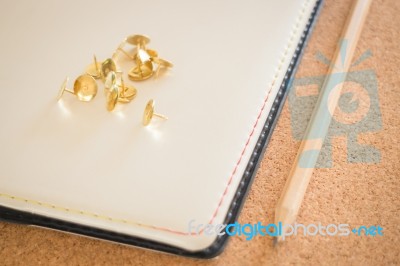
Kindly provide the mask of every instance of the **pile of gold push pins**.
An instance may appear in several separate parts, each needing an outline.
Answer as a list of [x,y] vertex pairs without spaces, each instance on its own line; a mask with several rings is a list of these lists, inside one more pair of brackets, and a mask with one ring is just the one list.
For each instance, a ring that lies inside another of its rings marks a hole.
[[[157,51],[150,49],[146,47],[150,40],[147,36],[141,35],[130,35],[120,44],[111,57],[99,63],[94,55],[94,62],[86,68],[86,73],[76,78],[73,86],[73,90],[67,89],[68,76],[62,84],[58,97],[59,101],[62,97],[65,91],[75,95],[81,101],[89,102],[97,95],[98,87],[96,80],[100,80],[104,85],[106,100],[106,107],[108,111],[113,111],[117,103],[129,103],[137,96],[137,89],[132,86],[126,85],[123,78],[123,72],[119,70],[116,61],[116,57],[120,52],[133,61],[134,65],[128,74],[129,79],[133,81],[143,81],[153,77],[158,78],[161,69],[167,69],[173,67],[172,63],[159,57]],[[147,126],[155,115],[166,120],[167,118],[154,112],[154,99],[148,101],[143,114],[143,125]],[[135,46],[133,54],[128,53],[124,48],[127,44]]]

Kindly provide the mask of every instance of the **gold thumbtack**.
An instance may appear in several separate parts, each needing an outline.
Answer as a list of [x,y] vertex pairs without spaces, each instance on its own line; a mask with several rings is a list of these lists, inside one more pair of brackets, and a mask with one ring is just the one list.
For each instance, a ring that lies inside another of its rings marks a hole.
[[123,103],[128,103],[136,96],[137,92],[135,88],[130,86],[126,86],[121,76],[121,85],[118,85],[116,81],[116,74],[114,71],[110,71],[106,79],[105,86],[106,98],[107,110],[110,111],[114,110],[115,107],[118,102]]
[[144,126],[150,125],[149,124],[154,116],[157,117],[164,119],[169,119],[165,116],[161,115],[154,112],[154,107],[155,103],[154,100],[150,99],[146,105],[143,116],[143,120],[142,122]]
[[137,51],[143,49],[141,50],[146,50],[145,46],[150,42],[150,38],[148,36],[142,35],[131,35],[126,38],[126,42],[132,45],[136,46],[137,50]]
[[96,56],[94,54],[94,62],[86,68],[86,73],[96,79],[100,79],[100,78],[104,80],[107,77],[108,73],[112,71],[116,72],[117,71],[117,67],[115,61],[111,58],[109,58],[100,63],[97,60]]
[[148,36],[140,34],[135,34],[137,35],[130,35],[126,38],[126,42],[133,45],[138,46],[139,46],[143,47],[149,43],[150,43],[150,38]]
[[117,49],[114,53],[112,58],[115,58],[117,54],[118,51],[120,51],[129,58],[133,60],[135,60],[135,55],[131,56],[128,52],[126,52],[123,48],[126,42],[132,45],[136,46],[137,53],[140,49],[146,50],[145,47],[150,41],[150,38],[144,35],[131,35],[127,37],[126,37],[124,41],[119,45]]
[[[133,99],[134,99],[137,94],[137,89],[132,86],[126,85],[122,76],[122,72],[117,72],[111,71],[107,76],[105,80],[105,90],[106,94],[110,91],[111,91],[113,86],[117,86],[119,89],[119,101],[125,103],[129,102]],[[120,82],[118,85],[117,81],[116,77],[118,73],[120,76]]]
[[129,100],[122,98],[119,97],[119,92],[118,87],[116,84],[109,89],[108,90],[106,94],[106,106],[108,111],[113,111],[118,101],[119,102],[124,103],[128,103],[129,101]]
[[94,78],[87,74],[85,74],[80,76],[75,80],[73,88],[73,91],[66,88],[68,80],[68,76],[63,82],[58,95],[57,100],[60,100],[65,92],[68,92],[77,96],[77,98],[81,101],[89,101],[93,99],[96,95],[97,93],[97,84]]
[[153,65],[151,61],[148,61],[133,68],[129,71],[128,76],[131,80],[136,81],[141,81],[145,80],[149,78],[153,75]]
[[119,87],[121,92],[120,93],[120,97],[126,99],[130,101],[136,97],[137,93],[137,89],[132,86],[127,85],[126,86],[123,78],[121,75],[121,83]]
[[158,78],[161,68],[167,68],[165,69],[172,68],[173,66],[173,64],[167,60],[160,58],[155,57],[155,58],[152,59],[154,63],[158,65],[156,70],[155,73],[155,77]]

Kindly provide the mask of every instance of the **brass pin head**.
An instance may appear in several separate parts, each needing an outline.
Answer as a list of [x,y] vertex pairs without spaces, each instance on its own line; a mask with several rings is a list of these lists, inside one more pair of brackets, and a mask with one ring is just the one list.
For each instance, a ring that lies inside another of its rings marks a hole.
[[146,105],[143,116],[143,118],[142,122],[144,126],[145,126],[149,125],[154,116],[164,119],[169,119],[165,116],[161,115],[154,112],[154,107],[155,103],[154,100],[150,99]]
[[153,59],[154,63],[155,63],[160,66],[167,68],[171,68],[173,67],[173,63],[165,59],[160,58],[156,57]]
[[156,57],[151,60],[156,64],[157,64],[157,68],[155,72],[155,77],[157,78],[159,75],[161,69],[164,68],[166,69],[174,67],[173,66],[173,65],[170,61],[160,58]]
[[64,92],[67,92],[73,94],[81,101],[90,101],[96,96],[98,87],[96,82],[94,78],[87,74],[85,74],[80,76],[75,80],[74,84],[73,91],[67,89],[66,86],[68,81],[67,77],[62,84],[58,97],[58,101],[63,96]]
[[129,71],[128,76],[131,80],[136,81],[141,81],[145,80],[149,78],[153,75],[153,65],[151,61],[148,61],[144,63],[133,68]]
[[136,35],[131,35],[126,38],[126,42],[130,44],[135,46],[139,46],[141,48],[145,49],[145,46],[150,42],[150,38],[147,36],[138,34]]

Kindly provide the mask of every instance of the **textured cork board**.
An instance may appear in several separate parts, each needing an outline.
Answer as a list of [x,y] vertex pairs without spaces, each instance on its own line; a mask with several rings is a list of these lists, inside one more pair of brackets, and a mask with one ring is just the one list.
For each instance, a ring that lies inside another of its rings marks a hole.
[[[256,237],[250,242],[241,237],[232,237],[224,253],[214,260],[200,261],[159,253],[47,230],[12,224],[0,223],[0,264],[10,265],[43,264],[59,265],[64,264],[96,264],[119,265],[123,264],[146,265],[274,265],[278,264],[377,265],[400,264],[400,217],[400,123],[398,105],[400,98],[400,78],[398,67],[400,60],[400,2],[396,0],[374,0],[355,54],[356,59],[369,49],[372,55],[354,67],[350,71],[372,70],[376,77],[379,114],[370,118],[365,126],[368,130],[358,133],[353,141],[348,141],[348,134],[336,135],[331,138],[331,150],[323,155],[332,157],[332,167],[315,170],[298,218],[298,223],[347,223],[354,226],[365,225],[381,225],[384,229],[384,236],[379,237],[357,236],[351,235],[347,237],[300,236],[292,237],[278,247],[273,247],[271,237]],[[296,108],[287,101],[239,219],[240,223],[273,223],[273,211],[283,187],[299,144],[292,130],[298,126],[292,118],[296,116]],[[344,0],[337,1],[326,0],[325,5],[302,61],[296,76],[298,79],[325,75],[328,68],[326,64],[317,59],[317,54],[322,54],[328,59],[332,58],[335,47],[352,1]],[[354,142],[374,147],[380,155],[380,161],[371,163],[348,162],[348,146],[354,146]]]

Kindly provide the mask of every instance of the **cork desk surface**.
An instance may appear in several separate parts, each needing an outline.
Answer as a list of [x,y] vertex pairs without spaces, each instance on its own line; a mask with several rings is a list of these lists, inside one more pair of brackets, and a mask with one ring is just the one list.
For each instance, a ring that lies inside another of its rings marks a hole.
[[[342,223],[358,226],[380,225],[383,229],[383,236],[360,236],[353,234],[346,236],[292,236],[280,246],[274,248],[271,236],[257,237],[248,242],[244,237],[232,237],[223,253],[215,259],[201,261],[169,255],[58,232],[14,224],[0,223],[0,265],[48,264],[57,265],[69,264],[146,265],[256,265],[316,264],[337,265],[377,265],[400,264],[400,195],[400,123],[398,105],[400,98],[400,76],[397,71],[400,60],[400,18],[400,2],[396,0],[374,0],[354,56],[354,60],[360,59],[351,69],[352,77],[364,85],[370,95],[369,108],[375,108],[375,116],[366,119],[361,129],[343,120],[344,128],[331,128],[330,149],[325,150],[319,161],[322,167],[315,170],[297,220],[304,224],[338,224]],[[282,190],[298,148],[301,129],[299,115],[312,111],[312,85],[289,96],[249,194],[239,219],[239,223],[272,223],[275,206]],[[346,0],[326,0],[323,9],[298,70],[294,84],[299,80],[312,83],[325,75],[352,1]],[[301,105],[301,101],[295,101],[302,96],[311,99],[308,106]]]

